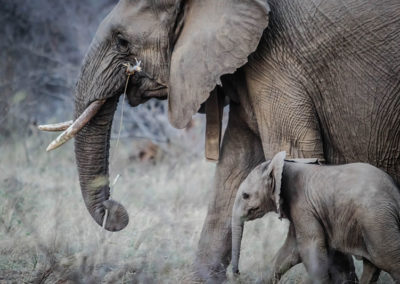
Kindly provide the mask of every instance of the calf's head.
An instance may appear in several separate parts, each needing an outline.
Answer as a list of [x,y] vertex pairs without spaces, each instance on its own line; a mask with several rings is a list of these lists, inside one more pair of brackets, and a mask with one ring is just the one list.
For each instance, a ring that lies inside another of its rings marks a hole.
[[280,152],[270,161],[264,162],[256,167],[241,184],[237,193],[232,213],[232,268],[234,273],[239,273],[238,266],[240,254],[240,248],[244,225],[244,221],[249,221],[263,216],[268,212],[275,211],[281,216],[281,201],[280,197],[282,173],[283,173],[284,161],[286,154],[285,152]]

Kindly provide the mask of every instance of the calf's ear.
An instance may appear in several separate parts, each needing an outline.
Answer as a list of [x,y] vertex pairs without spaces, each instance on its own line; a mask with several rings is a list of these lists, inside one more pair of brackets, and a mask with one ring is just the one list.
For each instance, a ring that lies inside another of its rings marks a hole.
[[281,191],[281,183],[284,165],[284,161],[286,156],[286,152],[282,151],[275,155],[268,166],[263,175],[264,180],[266,184],[268,184],[273,188],[267,189],[269,194],[271,194],[271,198],[274,200],[276,207],[277,212],[280,218],[282,217],[282,213],[281,208],[282,201],[280,197]]

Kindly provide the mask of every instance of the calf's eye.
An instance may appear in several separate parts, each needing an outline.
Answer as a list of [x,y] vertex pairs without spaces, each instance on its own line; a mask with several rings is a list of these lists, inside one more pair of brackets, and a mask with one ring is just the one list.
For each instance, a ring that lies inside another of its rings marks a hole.
[[243,199],[247,199],[251,196],[247,193],[243,193],[242,195]]

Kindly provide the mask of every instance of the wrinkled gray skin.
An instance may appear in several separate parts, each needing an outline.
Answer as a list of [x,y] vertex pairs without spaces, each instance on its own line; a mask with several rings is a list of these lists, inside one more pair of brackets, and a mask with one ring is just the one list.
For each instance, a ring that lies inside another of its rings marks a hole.
[[358,163],[336,166],[324,166],[290,162],[285,162],[285,152],[280,152],[271,161],[265,162],[256,167],[241,184],[237,193],[232,213],[232,268],[234,273],[238,273],[241,238],[243,232],[244,222],[262,217],[268,212],[276,212],[282,217],[288,218],[291,223],[291,236],[284,245],[290,247],[285,257],[275,261],[273,272],[268,282],[277,282],[286,271],[299,262],[303,262],[313,283],[332,283],[332,271],[329,271],[332,251],[353,255],[363,260],[364,268],[361,283],[369,283],[377,281],[381,269],[387,272],[400,284],[400,192],[392,178],[384,172],[368,164]]
[[[112,231],[122,230],[128,223],[128,215],[123,206],[116,202],[105,202],[109,197],[108,167],[110,130],[118,96],[122,93],[126,77],[121,65],[126,62],[135,63],[135,57],[143,61],[143,72],[130,78],[128,93],[129,102],[133,107],[152,98],[169,99],[169,120],[173,126],[184,128],[218,82],[222,84],[220,91],[231,100],[228,126],[223,139],[220,159],[216,172],[214,191],[199,243],[196,262],[197,275],[212,282],[219,282],[225,279],[225,272],[230,260],[231,240],[231,212],[235,194],[240,183],[255,166],[281,149],[285,149],[291,158],[318,158],[330,163],[367,162],[384,169],[396,179],[400,181],[400,87],[399,80],[400,56],[400,2],[396,0],[360,0],[344,1],[328,0],[321,3],[311,0],[121,0],[101,24],[85,59],[77,85],[75,118],[94,100],[107,98],[106,104],[76,138],[75,151],[82,194],[88,210],[98,224],[102,223],[106,207],[112,209],[105,228]],[[339,255],[337,263],[347,263]]]

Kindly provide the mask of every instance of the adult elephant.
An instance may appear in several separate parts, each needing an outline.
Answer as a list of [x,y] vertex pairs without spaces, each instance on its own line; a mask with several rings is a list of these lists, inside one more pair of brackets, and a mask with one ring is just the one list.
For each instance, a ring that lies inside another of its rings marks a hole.
[[76,134],[75,151],[83,197],[89,211],[98,224],[102,224],[106,208],[110,208],[106,226],[107,230],[120,230],[128,224],[127,213],[119,203],[109,201],[108,164],[111,125],[119,96],[123,91],[127,75],[121,65],[137,58],[143,62],[143,71],[131,77],[127,93],[130,105],[135,106],[152,98],[169,99],[169,121],[177,128],[184,128],[218,84],[218,92],[230,98],[229,120],[222,144],[220,158],[216,172],[214,194],[211,201],[199,244],[196,265],[198,274],[204,279],[223,279],[229,260],[231,244],[230,216],[238,185],[257,164],[279,151],[285,150],[290,158],[318,158],[328,163],[367,162],[383,169],[400,182],[400,2],[396,0],[355,0],[349,1],[281,0],[121,0],[101,24],[85,59],[77,85],[75,119],[85,111],[95,116]]

